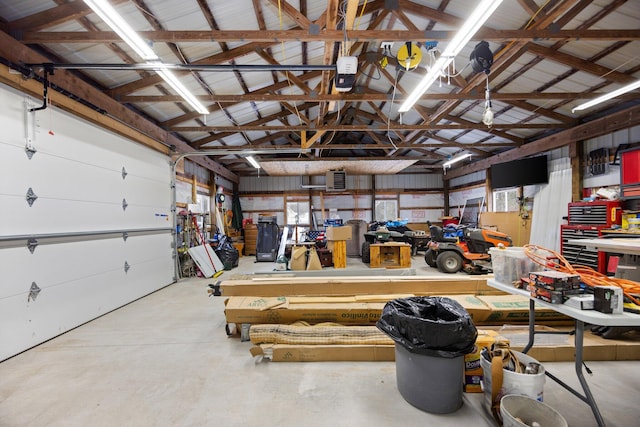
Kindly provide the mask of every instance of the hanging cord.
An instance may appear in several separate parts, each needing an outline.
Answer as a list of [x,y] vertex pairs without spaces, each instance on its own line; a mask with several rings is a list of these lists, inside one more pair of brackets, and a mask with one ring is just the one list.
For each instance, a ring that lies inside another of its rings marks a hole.
[[361,9],[360,14],[356,23],[355,28],[356,30],[359,29],[360,22],[363,15],[368,1],[366,0],[365,0],[363,4]]
[[[398,149],[394,142],[393,141],[390,135],[390,121],[391,109],[393,104],[395,100],[397,84],[399,73],[400,71],[397,67],[393,86],[392,99],[390,103],[389,104],[389,111],[387,117],[387,131],[386,135],[389,141],[396,151]],[[401,112],[400,115],[400,119],[401,121],[402,114]]]
[[596,271],[590,267],[578,264],[572,265],[558,252],[540,246],[528,244],[524,246],[526,255],[535,263],[543,267],[570,274],[579,275],[582,282],[591,287],[602,286],[616,286],[622,288],[624,296],[637,305],[640,305],[640,301],[633,294],[640,294],[640,283],[625,279],[610,277]]

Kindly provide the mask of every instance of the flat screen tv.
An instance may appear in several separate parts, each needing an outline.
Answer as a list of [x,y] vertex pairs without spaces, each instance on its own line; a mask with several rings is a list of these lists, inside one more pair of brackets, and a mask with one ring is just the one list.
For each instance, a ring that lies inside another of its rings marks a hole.
[[538,184],[548,183],[547,155],[542,155],[534,157],[521,159],[508,162],[491,165],[489,172],[490,172],[491,188],[495,189]]

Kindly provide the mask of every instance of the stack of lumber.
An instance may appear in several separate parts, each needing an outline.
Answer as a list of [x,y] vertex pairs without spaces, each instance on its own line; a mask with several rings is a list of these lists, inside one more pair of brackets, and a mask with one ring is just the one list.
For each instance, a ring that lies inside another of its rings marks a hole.
[[[520,324],[525,332],[528,320],[529,298],[503,294],[487,285],[485,276],[458,277],[454,279],[407,276],[386,276],[382,277],[274,277],[221,281],[217,289],[225,298],[225,315],[228,324],[237,326],[237,330],[249,329],[249,337],[254,345],[250,352],[255,356],[265,356],[274,361],[371,361],[394,360],[395,352],[393,342],[375,327],[386,301],[415,295],[444,296],[454,299],[464,307],[478,328],[498,330],[505,324]],[[585,339],[585,357],[600,361],[598,354],[607,354],[606,360],[634,360],[640,357],[640,336],[634,342],[605,340],[595,338],[590,340]],[[542,361],[573,360],[573,338],[567,335],[563,345],[535,346],[531,355]],[[572,325],[571,320],[552,310],[536,311],[536,322],[556,329]],[[595,346],[593,352],[588,348],[590,344]]]

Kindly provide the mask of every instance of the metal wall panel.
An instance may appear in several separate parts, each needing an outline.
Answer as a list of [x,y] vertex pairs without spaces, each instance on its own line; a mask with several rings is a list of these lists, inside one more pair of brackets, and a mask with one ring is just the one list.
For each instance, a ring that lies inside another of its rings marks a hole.
[[[26,112],[25,104],[36,105],[41,101],[29,99],[15,90],[0,86],[0,95],[0,157],[4,159],[0,184],[0,267],[4,279],[0,283],[0,361],[158,289],[174,281],[171,215],[171,173],[169,157],[76,118],[51,106],[40,112]],[[29,187],[37,197],[30,205],[26,197]],[[33,296],[29,290],[34,282],[40,292]],[[28,248],[28,239],[35,239],[36,245]],[[25,147],[34,149],[30,159]]]
[[486,171],[482,170],[458,177],[450,180],[450,187],[456,187],[478,182],[486,180]]
[[443,185],[442,175],[437,174],[400,174],[396,175],[376,175],[376,187],[378,190],[393,189],[418,189],[423,190],[442,189]]

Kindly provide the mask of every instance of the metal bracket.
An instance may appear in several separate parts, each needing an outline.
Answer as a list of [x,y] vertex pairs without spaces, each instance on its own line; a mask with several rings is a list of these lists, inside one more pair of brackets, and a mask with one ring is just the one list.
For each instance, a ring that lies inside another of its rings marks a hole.
[[29,160],[31,160],[33,156],[37,151],[34,147],[29,144],[25,147],[25,151],[27,155]]
[[38,287],[36,283],[37,282],[32,282],[29,292],[28,298],[28,302],[32,300],[35,301],[38,295],[41,291],[41,288]]
[[128,205],[126,199],[123,198],[122,205],[123,211],[125,211]]
[[128,174],[124,166],[123,165],[122,172],[122,176],[123,180],[125,179]]
[[53,64],[43,64],[43,102],[42,106],[34,108],[29,109],[29,112],[33,112],[42,110],[46,109],[49,101],[48,93],[49,87],[49,75],[54,75],[54,69]]
[[126,241],[129,236],[130,235],[126,232],[123,232],[123,236],[122,236],[124,241],[126,242]]
[[210,288],[209,295],[210,296],[222,296],[222,293],[220,289],[220,285],[221,281],[218,281],[214,284],[209,284],[208,287]]
[[128,272],[130,268],[130,266],[126,260],[124,264],[124,269],[125,273],[129,273]]
[[33,191],[31,187],[28,190],[26,195],[26,199],[30,207],[32,206],[35,201],[38,197],[37,196]]
[[39,243],[37,239],[33,238],[29,238],[28,240],[27,247],[29,250],[32,255],[35,251],[35,250]]

